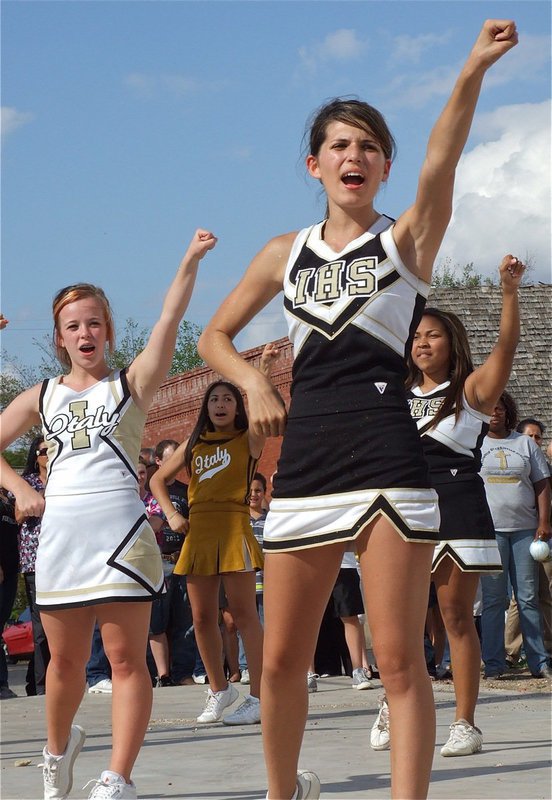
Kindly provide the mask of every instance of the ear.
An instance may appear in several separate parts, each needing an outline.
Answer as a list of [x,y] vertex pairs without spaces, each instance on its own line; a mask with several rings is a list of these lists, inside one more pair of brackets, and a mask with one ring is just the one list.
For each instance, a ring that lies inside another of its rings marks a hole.
[[315,155],[309,154],[306,159],[306,166],[309,173],[313,178],[320,179],[320,171],[318,165],[318,161]]
[[387,159],[385,162],[382,179],[381,178],[381,182],[385,183],[388,180],[391,168],[391,163],[392,165],[391,159]]
[[65,348],[63,337],[60,334],[56,328],[54,335],[54,340],[56,347],[61,348]]

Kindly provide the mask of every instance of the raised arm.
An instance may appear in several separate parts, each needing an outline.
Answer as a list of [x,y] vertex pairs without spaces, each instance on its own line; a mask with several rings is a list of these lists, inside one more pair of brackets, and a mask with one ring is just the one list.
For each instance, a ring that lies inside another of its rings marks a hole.
[[184,466],[184,457],[187,441],[185,441],[178,446],[166,462],[160,465],[159,469],[154,473],[150,479],[150,491],[158,502],[165,516],[170,527],[173,531],[185,533],[188,529],[189,525],[188,520],[177,511],[171,501],[167,486],[167,482],[172,481]]
[[275,436],[283,434],[286,416],[284,404],[268,378],[241,357],[231,342],[234,337],[282,289],[285,269],[295,234],[291,233],[272,239],[254,259],[239,284],[221,305],[199,339],[198,350],[202,358],[217,372],[236,385],[247,395],[250,431],[258,435]]
[[469,404],[477,410],[490,415],[508,382],[520,334],[520,325],[518,291],[525,267],[520,260],[509,254],[503,258],[499,268],[502,292],[502,307],[498,339],[486,361],[466,378],[465,391]]
[[199,263],[205,254],[215,246],[217,238],[207,230],[197,229],[165,298],[160,317],[155,325],[145,348],[136,358],[128,369],[128,379],[136,402],[146,412],[157,389],[168,373],[172,362],[179,324],[188,306],[195,282]]
[[[41,385],[38,384],[17,396],[7,407],[0,417],[0,452],[2,452],[20,436],[34,426],[41,424],[38,410]],[[18,513],[22,518],[28,516],[42,516],[45,504],[43,496],[37,492],[14,470],[3,457],[0,457],[0,485],[15,495]]]
[[420,174],[416,199],[414,203],[397,221],[394,231],[394,237],[403,261],[410,270],[426,281],[430,281],[433,264],[451,217],[453,191],[456,168],[468,137],[485,73],[500,58],[517,44],[518,38],[515,23],[510,20],[487,20],[484,25],[463,67],[445,107],[434,126],[429,139],[426,155]]

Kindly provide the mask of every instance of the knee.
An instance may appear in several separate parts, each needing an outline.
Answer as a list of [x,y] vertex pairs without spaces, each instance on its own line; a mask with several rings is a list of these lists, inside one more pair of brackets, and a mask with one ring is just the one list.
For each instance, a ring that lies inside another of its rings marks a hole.
[[453,638],[460,638],[475,632],[475,628],[472,609],[467,609],[457,605],[449,605],[441,608],[441,611],[445,625],[446,631],[449,636]]
[[55,673],[58,678],[64,680],[73,680],[77,674],[85,675],[86,665],[88,658],[88,653],[86,657],[79,657],[77,653],[63,653],[55,652],[50,654],[50,659],[48,669]]

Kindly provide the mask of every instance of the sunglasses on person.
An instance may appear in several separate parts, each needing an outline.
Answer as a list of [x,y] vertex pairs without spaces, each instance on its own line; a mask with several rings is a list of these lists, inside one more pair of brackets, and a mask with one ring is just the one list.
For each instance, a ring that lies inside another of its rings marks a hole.
[[48,450],[45,446],[45,448],[37,449],[36,452],[36,456],[45,456],[48,454]]

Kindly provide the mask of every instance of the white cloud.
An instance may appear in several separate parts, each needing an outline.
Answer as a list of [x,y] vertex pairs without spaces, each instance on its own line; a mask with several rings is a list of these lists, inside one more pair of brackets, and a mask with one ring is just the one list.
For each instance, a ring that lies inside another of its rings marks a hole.
[[429,50],[440,45],[447,43],[450,39],[452,33],[448,32],[440,35],[432,34],[423,34],[416,36],[411,36],[406,34],[397,36],[393,39],[391,55],[392,59],[398,61],[403,62],[418,63],[423,55]]
[[316,73],[321,64],[331,61],[348,61],[356,59],[362,54],[367,47],[367,43],[359,39],[354,29],[340,29],[327,35],[323,41],[300,47],[299,54],[303,68],[312,75]]
[[34,119],[34,115],[29,112],[22,112],[12,107],[2,106],[1,111],[1,124],[0,126],[2,139],[14,132],[18,128],[30,122]]
[[503,255],[509,252],[532,261],[534,268],[529,277],[534,281],[551,282],[550,177],[550,101],[541,103],[504,106],[478,118],[475,132],[483,140],[461,158],[457,173],[453,217],[439,254],[461,265],[473,261],[477,271],[486,276],[496,276],[498,265]]
[[239,335],[236,340],[236,346],[240,352],[269,342],[274,341],[287,335],[287,327],[283,312],[283,296],[279,294],[253,319]]

